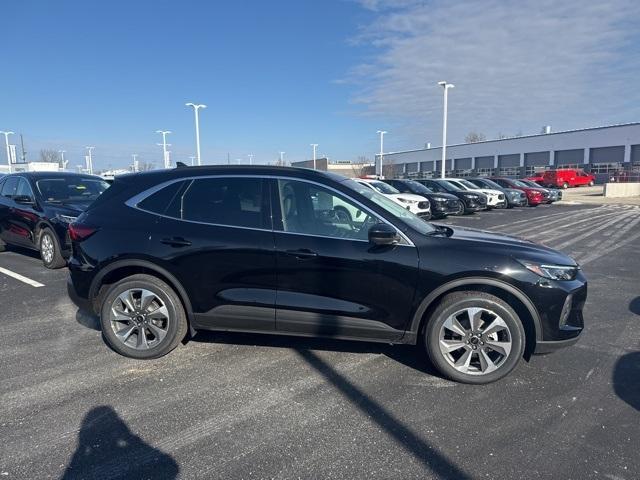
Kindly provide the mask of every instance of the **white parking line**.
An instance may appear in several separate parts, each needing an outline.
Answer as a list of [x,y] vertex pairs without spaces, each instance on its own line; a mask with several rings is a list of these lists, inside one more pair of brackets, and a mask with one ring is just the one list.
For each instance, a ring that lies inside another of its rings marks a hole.
[[16,279],[33,287],[42,287],[46,285],[38,282],[21,275],[10,270],[0,267],[0,272],[6,275]]

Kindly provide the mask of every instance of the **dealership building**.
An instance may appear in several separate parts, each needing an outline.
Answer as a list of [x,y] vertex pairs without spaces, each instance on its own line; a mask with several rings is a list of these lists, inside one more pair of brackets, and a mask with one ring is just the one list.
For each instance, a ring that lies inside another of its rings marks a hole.
[[[557,132],[552,132],[546,126],[546,133],[447,146],[445,167],[447,176],[481,176],[496,175],[513,177],[526,176],[549,169],[570,168],[580,168],[595,174],[598,182],[604,181],[614,174],[624,171],[640,174],[640,122]],[[395,176],[413,178],[426,178],[438,176],[441,169],[442,147],[387,153],[383,155],[384,172],[387,176],[391,165]]]

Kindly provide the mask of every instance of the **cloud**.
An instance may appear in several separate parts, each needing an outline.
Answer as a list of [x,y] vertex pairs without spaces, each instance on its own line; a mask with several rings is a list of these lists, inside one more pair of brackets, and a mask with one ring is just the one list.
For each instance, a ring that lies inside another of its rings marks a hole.
[[351,69],[346,78],[356,86],[352,101],[361,113],[381,118],[396,126],[409,141],[421,142],[438,138],[441,130],[442,89],[435,84],[444,79],[457,85],[449,94],[450,142],[461,141],[469,130],[481,131],[491,138],[499,133],[538,133],[543,124],[551,124],[555,130],[640,120],[640,54],[638,46],[640,39],[640,2],[633,0],[564,0],[508,1],[502,0],[470,1],[361,0],[361,6],[373,12],[371,23],[362,26],[353,41],[369,47],[374,53]]

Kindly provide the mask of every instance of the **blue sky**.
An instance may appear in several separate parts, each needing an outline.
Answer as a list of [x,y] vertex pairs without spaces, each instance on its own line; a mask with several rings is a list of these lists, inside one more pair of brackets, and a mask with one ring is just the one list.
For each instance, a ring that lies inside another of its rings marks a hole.
[[24,133],[29,158],[35,160],[41,148],[66,149],[72,165],[81,163],[85,145],[95,145],[94,164],[98,167],[125,166],[137,152],[141,161],[161,161],[158,129],[172,130],[173,160],[187,160],[194,150],[193,114],[183,103],[193,101],[209,105],[201,114],[203,161],[215,163],[254,155],[254,162],[274,161],[281,149],[289,161],[310,157],[310,143],[320,143],[319,152],[337,160],[354,160],[362,154],[371,158],[378,149],[377,128],[388,130],[386,151],[416,148],[428,141],[441,144],[441,93],[435,82],[444,78],[457,85],[450,95],[450,143],[461,142],[468,131],[476,130],[491,138],[498,134],[537,133],[542,125],[551,124],[555,130],[640,120],[639,7],[631,0],[508,1],[320,0],[247,1],[36,1],[6,2],[2,7],[3,72],[0,76],[0,129]]

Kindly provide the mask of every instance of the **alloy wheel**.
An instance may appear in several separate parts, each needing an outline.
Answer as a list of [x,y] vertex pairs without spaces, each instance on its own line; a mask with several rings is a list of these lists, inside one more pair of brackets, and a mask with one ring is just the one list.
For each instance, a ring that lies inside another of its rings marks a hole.
[[41,243],[41,253],[42,257],[46,264],[50,264],[53,260],[54,256],[54,245],[53,241],[51,237],[48,233],[45,233],[42,238]]
[[140,350],[150,349],[160,344],[167,334],[170,322],[170,315],[166,303],[154,293],[149,290],[139,288],[129,289],[118,295],[112,303],[109,316],[110,324],[116,338],[129,347]]
[[512,348],[513,337],[507,324],[497,313],[485,308],[472,307],[460,310],[449,316],[440,328],[439,337],[439,345],[441,354],[449,364],[459,372],[470,375],[485,375],[495,371],[503,365],[509,356]]

